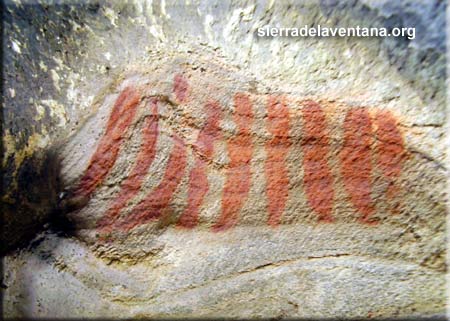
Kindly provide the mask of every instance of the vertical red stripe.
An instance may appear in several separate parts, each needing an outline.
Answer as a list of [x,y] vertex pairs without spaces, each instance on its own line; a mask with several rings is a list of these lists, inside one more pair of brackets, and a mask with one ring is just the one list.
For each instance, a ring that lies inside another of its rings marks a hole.
[[174,78],[174,84],[173,91],[178,102],[181,103],[186,102],[188,94],[188,90],[189,86],[187,80],[181,74],[177,74]]
[[279,225],[287,201],[289,188],[289,179],[286,164],[286,158],[288,154],[290,146],[289,127],[290,129],[289,111],[285,103],[284,97],[269,97],[268,102],[268,122],[267,126],[268,130],[274,137],[266,143],[267,160],[265,166],[267,181],[267,187],[266,191],[268,199],[268,212],[269,210],[268,224],[275,226]]
[[244,203],[247,198],[250,187],[251,171],[250,164],[253,152],[252,142],[250,129],[252,125],[254,116],[252,109],[252,104],[248,95],[241,93],[237,93],[234,97],[235,110],[233,118],[238,130],[237,134],[228,141],[228,151],[230,162],[225,185],[223,192],[222,207],[222,211],[221,215],[213,228],[214,231],[222,231],[234,226],[238,221],[239,217],[239,213]]
[[162,211],[169,205],[172,198],[183,177],[187,162],[186,148],[184,143],[176,134],[173,139],[174,141],[174,146],[170,156],[164,176],[159,185],[152,191],[138,204],[132,209],[128,216],[118,221],[114,226],[120,229],[128,231],[138,225],[147,223],[152,220],[158,219],[162,215]]
[[179,220],[178,225],[187,228],[194,228],[198,223],[198,218],[201,205],[205,196],[208,191],[209,187],[206,173],[207,169],[207,161],[211,159],[213,155],[214,143],[221,135],[219,125],[222,116],[220,106],[217,102],[210,102],[205,105],[206,123],[200,132],[196,143],[194,147],[198,154],[195,163],[194,167],[191,171],[189,179],[188,198],[188,203],[187,207]]
[[387,192],[388,199],[394,198],[398,190],[397,186],[395,185],[396,179],[400,176],[405,158],[405,149],[402,136],[398,129],[396,120],[389,111],[380,111],[376,114],[375,122],[377,129],[376,133],[377,139],[377,165],[381,168],[383,175],[388,181],[389,186]]
[[134,167],[128,177],[122,183],[120,192],[109,209],[97,225],[100,228],[105,228],[111,225],[113,220],[119,215],[121,210],[126,206],[128,201],[134,197],[139,191],[149,168],[155,157],[156,148],[156,144],[159,132],[158,127],[158,113],[157,100],[153,100],[150,102],[151,108],[151,115],[146,118],[143,125],[141,147],[136,160]]
[[134,88],[126,87],[121,93],[116,101],[109,118],[104,135],[103,135],[95,152],[91,159],[89,164],[74,193],[77,196],[83,196],[88,197],[105,178],[117,159],[119,150],[125,134],[134,117],[140,98],[140,96]]
[[330,156],[329,145],[329,137],[327,129],[326,116],[321,106],[315,102],[311,101],[306,101],[302,110],[304,122],[304,126],[302,144],[303,149],[304,183],[308,203],[317,214],[320,221],[333,221],[332,212],[334,197],[333,177],[328,162]]
[[371,120],[367,111],[365,108],[354,108],[347,112],[344,124],[344,138],[343,147],[340,156],[343,181],[352,203],[361,214],[361,221],[368,223],[375,223],[369,218],[375,211],[371,196],[372,154],[371,147],[373,143],[373,136]]

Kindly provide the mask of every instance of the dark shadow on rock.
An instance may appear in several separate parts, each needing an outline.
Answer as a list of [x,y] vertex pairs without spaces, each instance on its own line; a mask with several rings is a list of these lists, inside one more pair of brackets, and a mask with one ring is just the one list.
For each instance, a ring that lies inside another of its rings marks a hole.
[[2,197],[1,208],[2,212],[1,221],[0,255],[5,255],[24,248],[33,248],[39,245],[41,239],[36,235],[45,230],[62,237],[70,237],[74,235],[76,227],[74,223],[68,218],[67,214],[82,207],[84,203],[74,203],[70,197],[71,193],[64,188],[61,177],[61,162],[58,155],[59,147],[54,147],[48,150],[35,152],[31,157],[25,159],[15,174],[14,166],[1,168],[2,182],[2,196],[7,194],[8,198]]
[[[99,13],[100,5],[97,1],[70,3],[51,3],[41,2],[21,4],[10,1],[2,1],[0,10],[2,31],[1,66],[2,83],[1,94],[0,132],[3,138],[1,142],[1,214],[0,254],[5,254],[27,245],[42,228],[56,218],[55,228],[62,228],[67,231],[71,229],[60,219],[59,198],[63,189],[59,178],[60,172],[60,163],[57,157],[58,148],[42,149],[32,145],[34,135],[48,135],[52,147],[56,138],[63,134],[58,126],[60,119],[52,116],[51,107],[45,106],[41,116],[31,102],[51,99],[65,105],[64,90],[56,88],[51,78],[51,70],[57,67],[54,57],[62,57],[68,61],[68,65],[77,65],[76,55],[68,55],[72,52],[78,52],[78,46],[86,35],[82,27],[79,33],[74,26],[84,26],[88,21],[105,18]],[[21,47],[19,55],[12,47],[13,40],[26,45]],[[8,154],[5,153],[5,143],[8,143]],[[40,68],[39,63],[45,64],[46,68]]]
[[32,155],[24,159],[19,168],[15,169],[13,162],[2,168],[2,215],[1,254],[5,254],[28,245],[30,240],[34,238],[36,233],[47,227],[51,220],[58,212],[58,200],[61,194],[62,189],[60,175],[60,163],[55,150],[51,149],[49,150],[39,150]]

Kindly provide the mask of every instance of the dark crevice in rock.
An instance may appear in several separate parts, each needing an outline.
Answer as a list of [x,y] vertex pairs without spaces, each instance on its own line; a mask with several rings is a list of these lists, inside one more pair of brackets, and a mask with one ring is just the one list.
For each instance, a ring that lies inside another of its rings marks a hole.
[[[60,167],[59,161],[55,150],[48,150],[44,151],[38,151],[24,160],[17,171],[17,187],[13,190],[9,200],[2,199],[2,218],[1,253],[9,252],[28,245],[30,240],[34,238],[37,232],[41,231],[52,216],[52,212],[58,207],[58,195],[61,190]],[[1,174],[11,175],[10,172]]]

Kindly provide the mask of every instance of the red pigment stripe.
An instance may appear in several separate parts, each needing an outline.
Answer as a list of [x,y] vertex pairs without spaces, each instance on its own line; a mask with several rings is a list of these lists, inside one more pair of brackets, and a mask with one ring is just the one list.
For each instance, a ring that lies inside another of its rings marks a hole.
[[268,209],[269,213],[268,224],[275,226],[279,225],[287,201],[289,188],[289,179],[286,164],[286,158],[288,154],[290,146],[289,127],[290,129],[289,118],[289,111],[286,105],[284,97],[269,97],[268,106],[268,123],[267,127],[269,132],[273,135],[272,139],[266,143],[267,160],[265,166],[267,181],[267,186],[266,191],[268,199]]
[[342,172],[344,185],[350,197],[351,202],[361,215],[361,221],[368,223],[374,223],[374,221],[370,220],[370,216],[374,213],[375,209],[373,204],[371,195],[372,155],[371,147],[373,142],[372,124],[368,112],[365,108],[355,108],[348,111],[344,123],[344,138],[343,147],[340,155]]
[[134,88],[126,87],[121,93],[116,101],[112,110],[107,124],[105,133],[101,139],[97,148],[90,161],[89,165],[79,183],[74,193],[77,196],[89,196],[95,190],[98,185],[102,183],[108,173],[113,166],[118,156],[118,153],[125,134],[134,117],[138,104],[140,100],[140,96]]
[[209,189],[209,186],[206,173],[207,169],[207,160],[213,156],[214,142],[216,140],[221,136],[219,125],[219,123],[222,117],[220,106],[217,102],[211,102],[206,104],[205,108],[206,118],[206,123],[200,132],[194,147],[201,156],[196,159],[194,168],[190,172],[188,192],[188,204],[178,222],[178,226],[182,227],[191,228],[195,227],[198,223],[199,212],[205,196]]
[[213,231],[222,231],[234,226],[238,221],[240,211],[248,195],[250,187],[251,171],[250,164],[253,152],[252,140],[250,130],[254,117],[252,109],[252,104],[249,97],[245,94],[239,93],[234,96],[235,110],[233,117],[238,129],[237,135],[230,139],[228,143],[228,152],[230,160],[229,168],[227,174],[227,178],[223,192],[222,207],[222,211],[221,215],[216,223],[213,227]]
[[318,214],[318,220],[330,222],[333,220],[331,212],[333,207],[334,197],[333,177],[328,162],[330,156],[329,143],[329,136],[327,130],[326,116],[321,106],[315,102],[311,101],[305,101],[303,105],[302,113],[304,121],[304,126],[302,144],[303,149],[304,183],[306,193],[309,206]]
[[178,102],[182,103],[186,101],[187,99],[187,95],[189,86],[187,81],[182,74],[178,74],[174,76],[174,86],[173,91]]
[[157,137],[159,133],[158,124],[158,113],[157,100],[153,100],[150,102],[151,108],[151,116],[146,117],[143,125],[142,136],[142,143],[134,167],[129,175],[122,184],[119,194],[115,199],[112,205],[97,225],[100,228],[107,229],[112,223],[115,218],[119,215],[121,210],[127,203],[131,199],[138,193],[149,168],[155,157]]
[[375,121],[377,129],[376,133],[378,142],[377,143],[377,162],[382,171],[384,176],[389,181],[389,187],[387,193],[388,200],[394,198],[398,189],[395,185],[395,182],[401,173],[403,164],[405,160],[405,149],[402,135],[398,129],[396,120],[389,111],[380,111],[376,114]]
[[182,179],[186,167],[187,161],[186,148],[184,143],[176,134],[173,139],[174,140],[174,144],[163,179],[157,187],[152,191],[138,204],[132,209],[129,215],[118,221],[113,227],[127,231],[138,225],[160,218],[162,212],[170,203],[176,190]]

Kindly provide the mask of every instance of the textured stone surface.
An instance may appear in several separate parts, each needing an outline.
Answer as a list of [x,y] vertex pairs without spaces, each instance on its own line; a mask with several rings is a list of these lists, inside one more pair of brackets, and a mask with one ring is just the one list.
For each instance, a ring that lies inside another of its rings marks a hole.
[[[446,194],[444,56],[442,23],[444,2],[428,2],[425,14],[418,16],[417,2],[327,1],[234,3],[222,2],[181,3],[129,1],[98,5],[6,5],[5,98],[4,129],[5,156],[3,160],[7,232],[2,235],[8,249],[43,230],[27,248],[11,251],[5,258],[4,307],[7,316],[100,317],[339,317],[443,317],[445,310],[445,242]],[[253,35],[257,27],[268,25],[289,27],[310,24],[349,26],[361,23],[373,26],[417,26],[417,40],[336,38],[258,39]],[[419,35],[423,26],[430,36]]]

